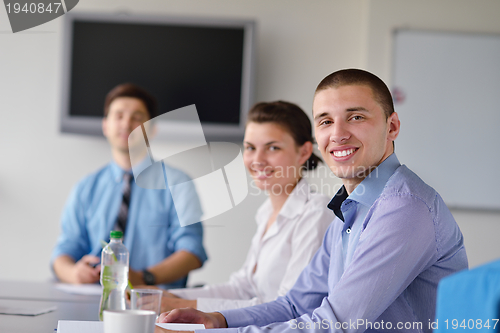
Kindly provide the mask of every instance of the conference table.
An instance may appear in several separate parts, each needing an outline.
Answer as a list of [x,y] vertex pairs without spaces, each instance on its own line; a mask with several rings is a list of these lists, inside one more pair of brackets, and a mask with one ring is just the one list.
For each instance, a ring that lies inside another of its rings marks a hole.
[[5,308],[25,308],[56,307],[55,311],[33,316],[11,315],[0,314],[0,333],[55,333],[57,328],[58,320],[70,320],[93,321],[98,320],[98,315],[100,296],[94,295],[85,295],[73,294],[57,289],[55,283],[51,282],[9,281],[0,281],[0,309]]

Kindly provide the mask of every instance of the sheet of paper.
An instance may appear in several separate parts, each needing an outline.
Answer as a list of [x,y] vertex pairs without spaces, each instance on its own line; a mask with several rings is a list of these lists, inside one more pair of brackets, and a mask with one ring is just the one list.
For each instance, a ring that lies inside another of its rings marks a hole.
[[104,331],[103,322],[99,321],[78,321],[58,320],[57,333],[103,333]]
[[16,307],[4,306],[0,306],[0,314],[17,315],[30,316],[34,316],[54,311],[58,308],[55,306],[36,306]]
[[[57,333],[103,333],[103,322],[99,321],[77,321],[59,320],[58,322]],[[199,329],[205,329],[205,326],[202,324],[195,324],[173,323],[157,323],[156,325],[163,328],[172,330],[181,331],[193,331]]]
[[55,288],[62,291],[73,294],[88,295],[101,295],[102,293],[102,286],[98,284],[75,284],[57,283],[56,285],[55,283]]
[[200,329],[205,329],[205,326],[202,324],[195,324],[175,323],[157,323],[156,325],[162,328],[179,331],[192,331]]

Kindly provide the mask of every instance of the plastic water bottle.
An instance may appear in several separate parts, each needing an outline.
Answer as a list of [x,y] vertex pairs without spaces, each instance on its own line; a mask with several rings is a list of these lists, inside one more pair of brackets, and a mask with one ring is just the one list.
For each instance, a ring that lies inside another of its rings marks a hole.
[[123,234],[121,231],[110,231],[110,243],[106,245],[102,251],[101,258],[101,269],[100,282],[103,288],[103,292],[101,298],[99,314],[99,319],[103,321],[103,310],[126,310],[125,294],[128,283],[129,259],[129,252],[122,242]]

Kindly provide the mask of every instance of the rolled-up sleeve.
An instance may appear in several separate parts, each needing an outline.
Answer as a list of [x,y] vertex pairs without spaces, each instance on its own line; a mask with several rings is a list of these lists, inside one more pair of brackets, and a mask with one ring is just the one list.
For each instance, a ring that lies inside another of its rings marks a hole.
[[189,177],[180,171],[175,169],[171,169],[167,171],[167,179],[175,177],[173,183],[178,184],[182,183],[182,187],[176,187],[171,196],[175,209],[172,209],[170,213],[169,248],[174,252],[182,250],[189,252],[196,256],[202,264],[207,260],[207,255],[203,246],[203,227],[201,222],[198,222],[183,226],[180,220],[193,221],[201,221],[202,215],[202,210],[200,201],[195,188]]
[[183,227],[179,226],[173,228],[170,241],[174,252],[183,250],[193,254],[199,259],[202,264],[207,260],[207,256],[205,250],[203,246],[203,230],[201,222],[200,222]]
[[67,255],[78,261],[83,256],[89,253],[90,247],[85,226],[83,206],[79,198],[80,186],[78,185],[73,188],[64,208],[61,218],[61,232],[51,256],[50,264],[51,266],[56,258],[62,255]]

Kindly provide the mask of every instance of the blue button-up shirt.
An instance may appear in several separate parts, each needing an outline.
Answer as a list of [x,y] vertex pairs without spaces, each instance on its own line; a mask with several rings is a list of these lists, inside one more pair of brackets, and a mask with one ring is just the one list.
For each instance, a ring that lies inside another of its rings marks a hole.
[[[200,204],[194,188],[181,200],[176,200],[175,207],[169,189],[144,189],[131,182],[131,195],[124,244],[130,252],[130,268],[139,271],[157,264],[175,252],[181,250],[185,250],[197,256],[202,263],[208,259],[202,244],[203,231],[201,223],[196,223],[181,228],[176,210],[181,208],[184,214],[193,214],[195,219],[200,220],[202,212]],[[118,211],[122,201],[123,176],[126,171],[121,169],[116,163],[112,162],[103,168],[85,178],[77,184],[71,193],[62,214],[61,225],[62,230],[52,254],[52,260],[61,255],[69,255],[76,261],[86,254],[99,256],[102,248],[101,240],[109,241],[109,234],[115,227]],[[180,171],[166,165],[169,177],[175,177],[171,180],[177,183],[190,180],[188,176]],[[183,278],[163,287],[173,288],[184,287],[187,279]]]
[[[346,332],[382,331],[401,332],[431,332],[429,325],[434,317],[437,284],[441,278],[454,272],[467,268],[467,259],[461,232],[452,215],[437,192],[426,184],[405,166],[401,166],[394,153],[382,163],[346,197],[342,195],[343,187],[329,205],[336,213],[337,217],[329,227],[322,245],[310,263],[301,274],[293,288],[286,295],[272,302],[242,309],[222,311],[230,328],[223,331],[254,332],[274,331],[279,332],[313,331]],[[275,323],[263,328],[257,327]]]

